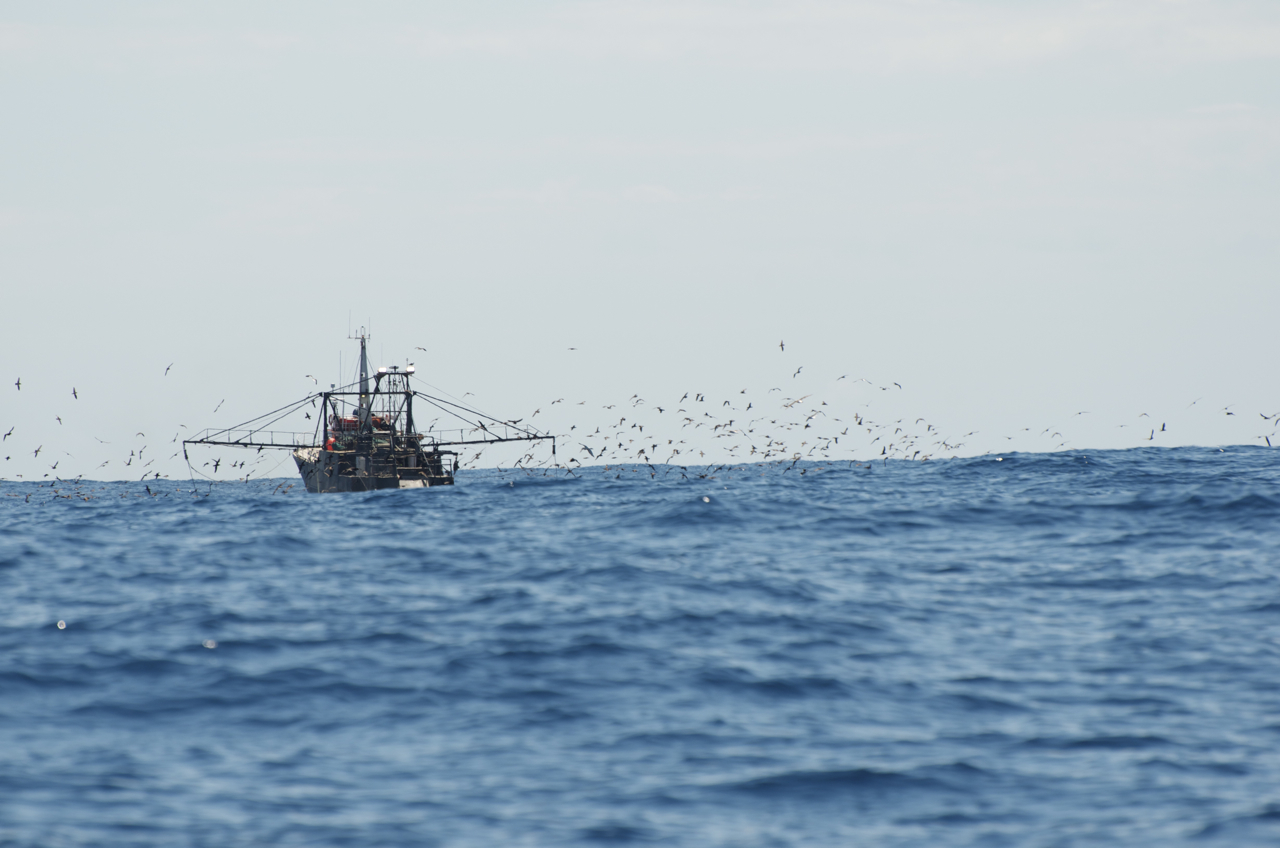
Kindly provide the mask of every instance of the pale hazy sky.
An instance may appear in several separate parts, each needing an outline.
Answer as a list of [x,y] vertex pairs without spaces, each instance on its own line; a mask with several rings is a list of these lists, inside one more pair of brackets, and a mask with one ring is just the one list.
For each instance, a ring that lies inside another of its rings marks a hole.
[[[58,473],[130,477],[117,463],[139,436],[167,444],[178,426],[229,425],[279,405],[336,378],[350,323],[371,323],[375,359],[415,362],[434,384],[512,418],[562,397],[591,401],[559,419],[595,426],[598,407],[638,393],[656,399],[777,386],[803,364],[792,386],[875,416],[926,416],[948,432],[980,431],[965,451],[1050,449],[1021,430],[1057,426],[1076,449],[1137,446],[1142,411],[1170,425],[1157,444],[1259,444],[1280,401],[1276,371],[1280,302],[1280,5],[1273,2],[737,2],[733,3],[0,3],[0,287],[0,432],[13,427],[0,477],[39,477],[64,453]],[[843,374],[905,386],[895,394],[851,388]]]

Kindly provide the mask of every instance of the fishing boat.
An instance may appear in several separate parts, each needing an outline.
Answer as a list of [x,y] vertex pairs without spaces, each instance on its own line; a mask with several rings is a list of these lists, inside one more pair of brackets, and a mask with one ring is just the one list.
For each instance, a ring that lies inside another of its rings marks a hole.
[[[503,421],[454,401],[420,391],[413,385],[418,380],[414,365],[381,367],[371,372],[367,355],[367,336],[362,332],[357,338],[360,344],[358,379],[353,383],[310,394],[295,402],[228,429],[206,429],[195,438],[183,441],[184,455],[190,446],[222,446],[257,450],[289,449],[308,492],[318,493],[420,488],[453,484],[460,465],[457,448],[512,442],[550,441],[554,459],[555,437],[514,421]],[[314,409],[314,431],[305,433],[274,429],[300,414],[309,419]],[[425,430],[416,425],[413,402],[428,405],[439,414]],[[445,429],[434,427],[442,419],[458,426]]]

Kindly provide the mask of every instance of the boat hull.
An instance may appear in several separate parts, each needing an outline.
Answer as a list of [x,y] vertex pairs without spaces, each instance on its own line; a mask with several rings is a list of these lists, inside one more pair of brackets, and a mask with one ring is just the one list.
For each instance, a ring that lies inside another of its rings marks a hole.
[[446,470],[440,454],[420,454],[421,461],[409,466],[403,457],[357,457],[349,452],[329,451],[318,448],[299,448],[292,453],[308,493],[359,492],[387,489],[421,488],[454,484],[453,475]]

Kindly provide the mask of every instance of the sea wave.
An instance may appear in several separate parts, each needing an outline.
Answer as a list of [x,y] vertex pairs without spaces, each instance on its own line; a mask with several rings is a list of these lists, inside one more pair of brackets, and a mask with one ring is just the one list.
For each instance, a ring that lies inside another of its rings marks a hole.
[[597,845],[1269,845],[1278,840],[1275,681],[1280,675],[1280,468],[1267,450],[1185,448],[990,456],[925,462],[763,464],[708,468],[609,466],[564,473],[465,470],[451,488],[314,496],[282,481],[0,484],[0,845]]

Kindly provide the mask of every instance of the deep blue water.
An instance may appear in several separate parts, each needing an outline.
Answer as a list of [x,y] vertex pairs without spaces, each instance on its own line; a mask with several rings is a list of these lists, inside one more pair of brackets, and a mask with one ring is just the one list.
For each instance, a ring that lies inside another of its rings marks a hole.
[[151,484],[81,484],[74,500],[30,484],[0,484],[0,846],[442,845],[933,846],[1278,845],[1280,837],[1280,464],[1268,450],[1187,448],[1037,455],[802,469],[751,468],[705,480],[593,469],[574,479],[463,471],[455,488],[314,496],[279,484]]

